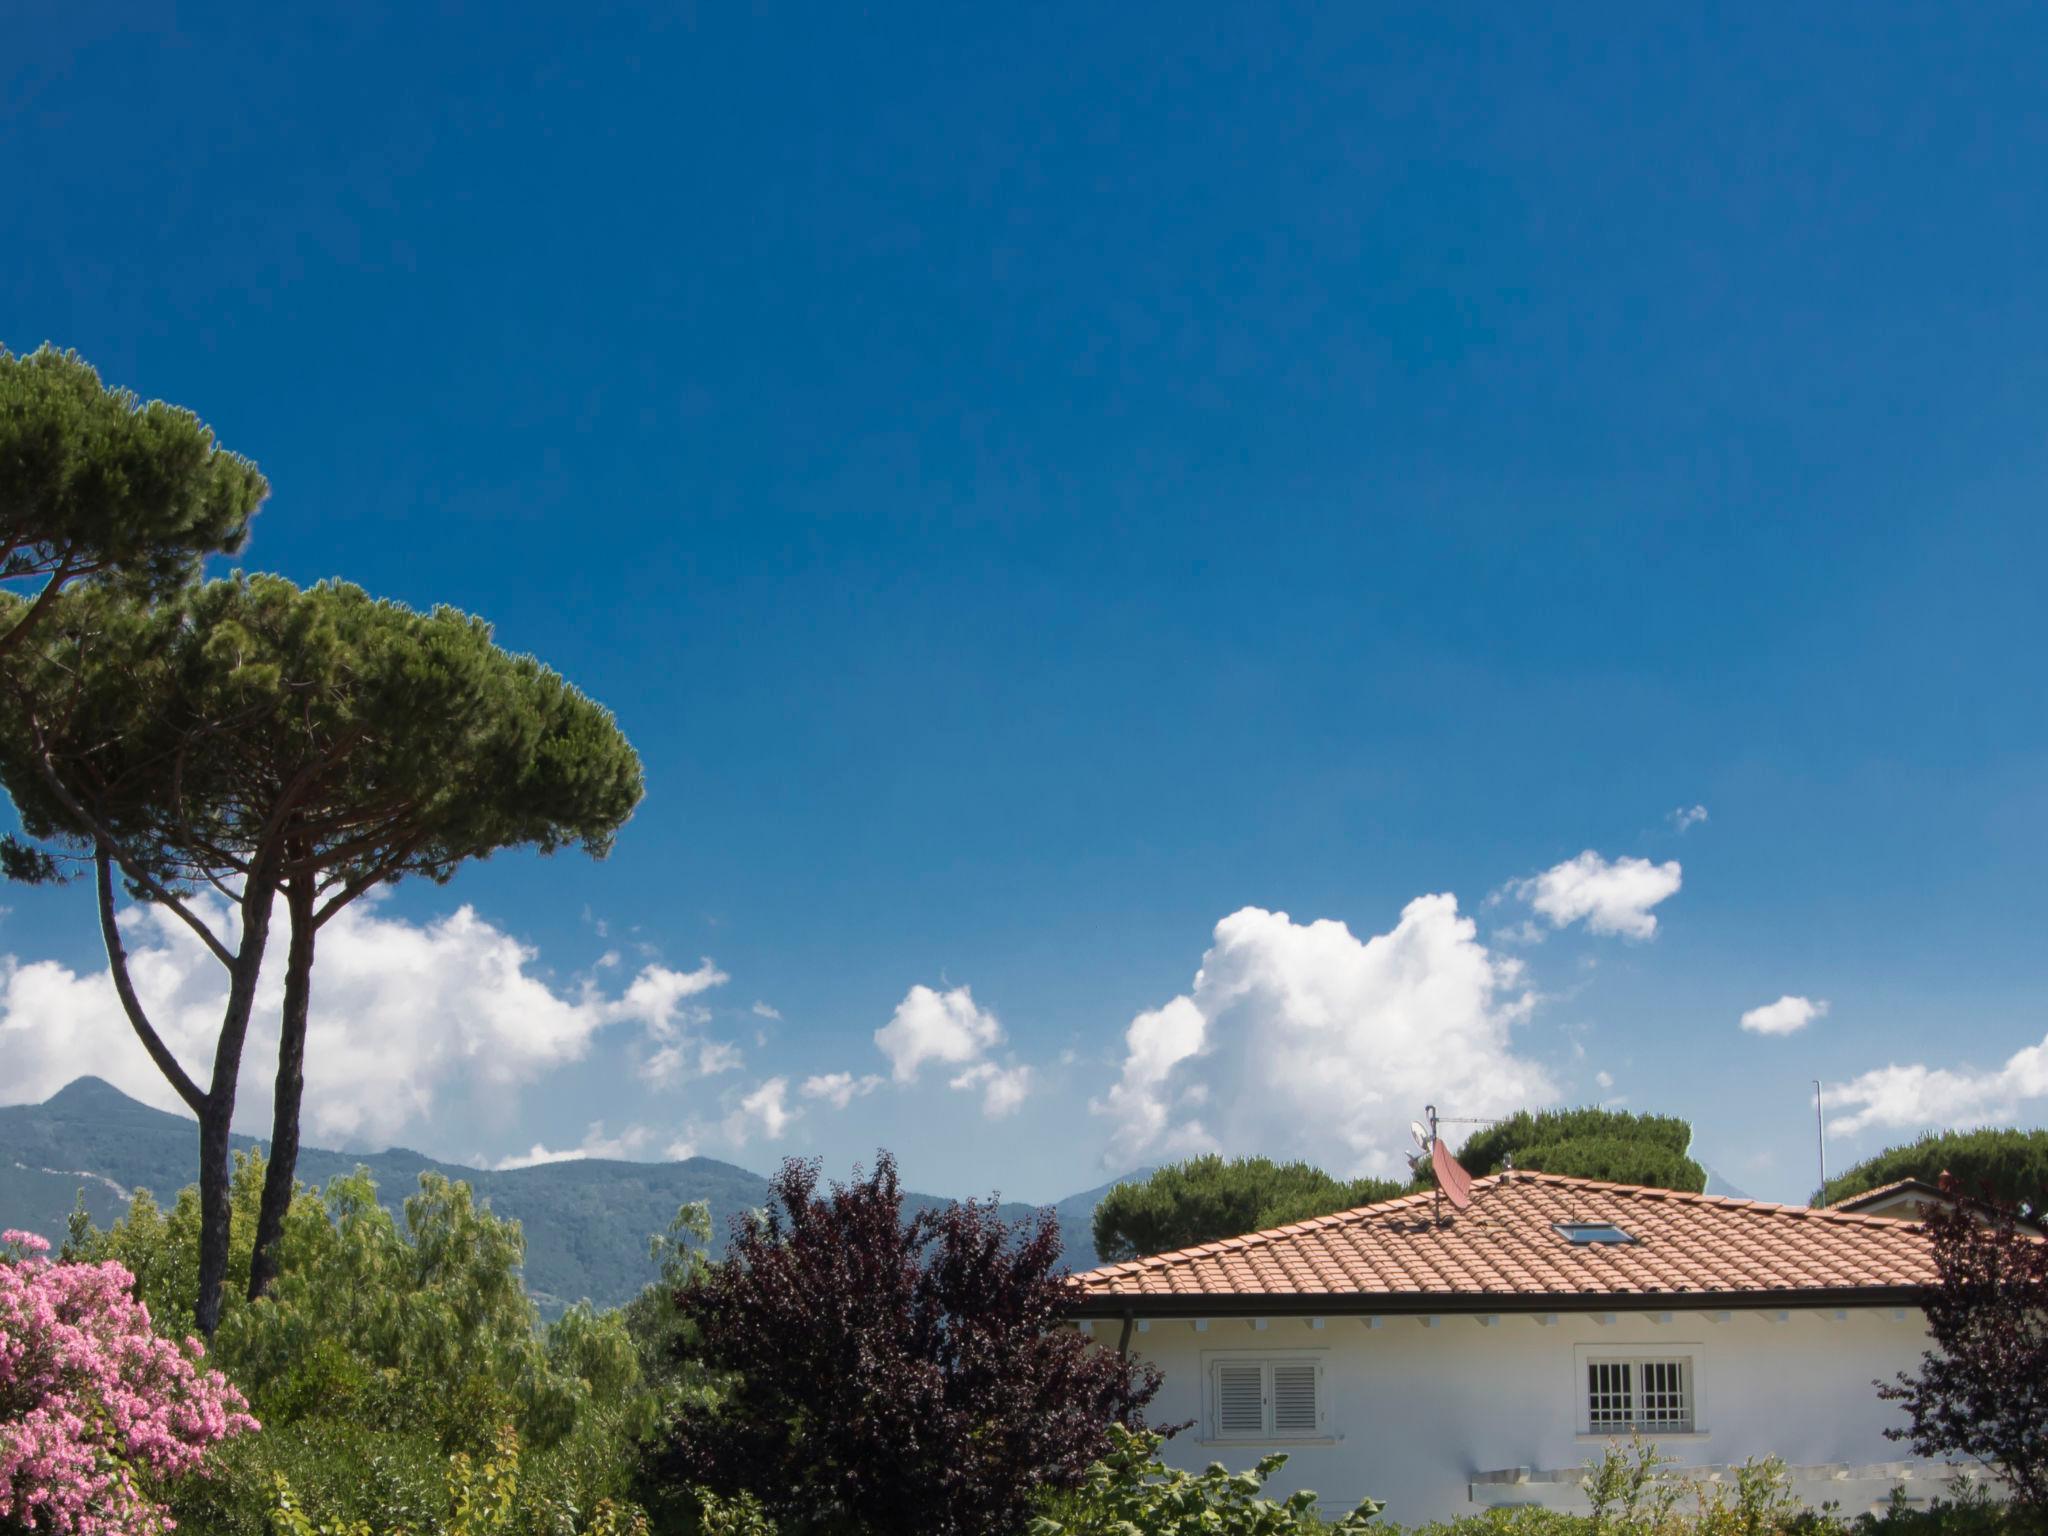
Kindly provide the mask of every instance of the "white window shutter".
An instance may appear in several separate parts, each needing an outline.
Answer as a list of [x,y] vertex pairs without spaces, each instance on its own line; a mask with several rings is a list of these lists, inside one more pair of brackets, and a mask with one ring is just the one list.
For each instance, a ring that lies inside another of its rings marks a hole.
[[1220,1437],[1256,1437],[1265,1433],[1263,1366],[1255,1363],[1221,1363],[1216,1369],[1217,1409],[1217,1432]]
[[1276,1362],[1273,1367],[1273,1427],[1276,1434],[1313,1434],[1319,1428],[1319,1367],[1312,1361]]

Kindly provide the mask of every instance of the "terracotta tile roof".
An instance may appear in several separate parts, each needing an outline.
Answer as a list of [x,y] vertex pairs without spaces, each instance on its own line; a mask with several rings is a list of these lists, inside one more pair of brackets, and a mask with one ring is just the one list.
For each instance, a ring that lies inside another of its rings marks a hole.
[[1918,1178],[1908,1177],[1878,1186],[1863,1193],[1838,1202],[1834,1208],[1845,1211],[1858,1211],[1906,1192],[1937,1199],[1945,1199],[1938,1186]]
[[[1437,1225],[1432,1195],[1409,1196],[1264,1232],[1096,1269],[1073,1277],[1085,1312],[1122,1309],[1132,1299],[1381,1298],[1412,1303],[1428,1298],[1554,1299],[1698,1295],[1766,1297],[1791,1293],[1896,1292],[1935,1281],[1930,1245],[1921,1226],[1893,1219],[1517,1171],[1475,1180],[1470,1208]],[[1571,1221],[1613,1222],[1635,1240],[1629,1243],[1574,1245],[1554,1225]]]

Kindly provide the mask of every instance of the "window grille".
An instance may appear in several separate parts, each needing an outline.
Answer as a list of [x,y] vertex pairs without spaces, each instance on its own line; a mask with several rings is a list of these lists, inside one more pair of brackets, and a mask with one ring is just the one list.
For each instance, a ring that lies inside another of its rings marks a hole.
[[1322,1397],[1322,1366],[1317,1360],[1230,1360],[1217,1362],[1213,1369],[1215,1434],[1218,1439],[1263,1440],[1314,1437],[1323,1433],[1325,1409]]
[[1600,1359],[1587,1362],[1587,1424],[1592,1433],[1644,1431],[1691,1432],[1694,1420],[1689,1360],[1668,1359]]

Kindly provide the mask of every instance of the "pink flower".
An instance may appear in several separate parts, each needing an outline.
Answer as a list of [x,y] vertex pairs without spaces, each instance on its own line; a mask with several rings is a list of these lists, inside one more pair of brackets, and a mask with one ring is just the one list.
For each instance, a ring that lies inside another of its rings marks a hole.
[[200,1368],[197,1344],[182,1348],[153,1334],[147,1309],[133,1296],[134,1276],[118,1264],[61,1264],[48,1261],[49,1244],[34,1234],[10,1230],[1,1234],[0,1281],[0,1522],[60,1536],[156,1536],[174,1525],[165,1510],[135,1485],[128,1467],[140,1467],[161,1478],[195,1471],[211,1444],[258,1427],[241,1395],[217,1372]]

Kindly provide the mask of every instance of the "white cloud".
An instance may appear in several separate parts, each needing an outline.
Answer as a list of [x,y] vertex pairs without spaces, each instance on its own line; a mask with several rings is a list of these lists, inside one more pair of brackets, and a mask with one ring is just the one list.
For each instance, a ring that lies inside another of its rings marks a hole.
[[2001,1067],[1992,1070],[1931,1068],[1922,1064],[1891,1065],[1868,1072],[1847,1083],[1828,1087],[1825,1101],[1832,1110],[1854,1105],[1853,1110],[1830,1120],[1830,1130],[1848,1135],[1873,1127],[1906,1128],[1967,1128],[2019,1119],[2022,1103],[2048,1099],[2048,1036],[2041,1043],[2016,1051]]
[[[726,979],[709,963],[688,974],[648,965],[617,998],[606,998],[588,978],[574,991],[559,990],[535,972],[536,951],[465,907],[421,924],[385,914],[373,897],[343,910],[321,932],[307,1051],[306,1135],[330,1145],[385,1145],[401,1131],[426,1125],[447,1093],[476,1087],[502,1095],[586,1054],[600,1030],[628,1020],[656,1030],[678,1028],[682,1000]],[[132,1035],[106,973],[0,956],[0,1102],[37,1102],[83,1073],[98,1075],[143,1101],[174,1110],[183,1108]],[[160,908],[139,907],[122,915],[135,983],[159,1031],[190,1071],[205,1076],[224,1000],[224,971],[182,923]],[[238,1105],[242,1127],[267,1132],[284,948],[279,935],[260,979]],[[232,931],[224,903],[200,903],[218,932]]]
[[506,1157],[492,1165],[500,1171],[562,1162],[592,1159],[633,1160],[651,1143],[654,1134],[647,1126],[631,1125],[615,1137],[605,1137],[603,1121],[590,1123],[582,1144],[572,1149],[552,1150],[536,1142],[529,1152]]
[[1752,1008],[1741,1015],[1739,1023],[1742,1030],[1763,1035],[1787,1035],[1801,1030],[1814,1020],[1828,1014],[1830,1004],[1824,999],[1813,1000],[1802,996],[1786,995],[1772,1003]]
[[751,1006],[750,1012],[758,1017],[770,1020],[780,1020],[782,1016],[779,1010],[765,1002],[757,1000]]
[[1522,987],[1520,962],[1489,952],[1450,894],[1413,899],[1391,932],[1360,941],[1339,921],[1297,924],[1286,915],[1249,906],[1221,920],[1190,993],[1132,1019],[1121,1078],[1091,1108],[1116,1126],[1105,1161],[1127,1165],[1142,1156],[1177,1156],[1205,1149],[1305,1158],[1345,1171],[1392,1174],[1403,1170],[1409,1120],[1431,1101],[1460,1116],[1493,1116],[1554,1101],[1558,1091],[1540,1066],[1513,1053],[1510,1029],[1534,1004]]
[[1611,1074],[1603,1070],[1595,1073],[1596,1085],[1603,1090],[1610,1089],[1614,1086],[1614,1079]]
[[1679,807],[1668,813],[1667,819],[1676,831],[1682,834],[1693,826],[1707,822],[1710,818],[1707,809],[1703,804],[1695,804],[1689,807]]
[[984,1060],[950,1079],[949,1086],[956,1090],[971,1090],[979,1086],[983,1091],[983,1112],[990,1119],[1002,1118],[1016,1111],[1030,1091],[1033,1070],[1024,1064],[1004,1068]]
[[856,1078],[850,1071],[809,1076],[800,1087],[802,1097],[826,1101],[837,1109],[845,1110],[855,1097],[864,1097],[880,1086],[885,1079],[873,1073]]
[[1559,930],[1582,918],[1591,932],[1647,940],[1655,934],[1658,918],[1649,910],[1679,891],[1682,868],[1676,860],[1654,865],[1649,860],[1624,856],[1610,863],[1591,849],[1534,876],[1511,883],[1509,890]]
[[769,1141],[779,1139],[791,1123],[803,1113],[787,1104],[788,1078],[778,1076],[766,1080],[741,1099],[738,1107],[724,1122],[725,1135],[736,1146],[745,1145],[757,1132]]
[[914,1082],[922,1065],[929,1060],[958,1067],[978,1061],[985,1052],[1002,1042],[1004,1033],[994,1014],[977,1007],[966,985],[940,993],[924,985],[913,985],[895,1010],[889,1023],[874,1032],[875,1043],[892,1062],[892,1076],[899,1082]]

